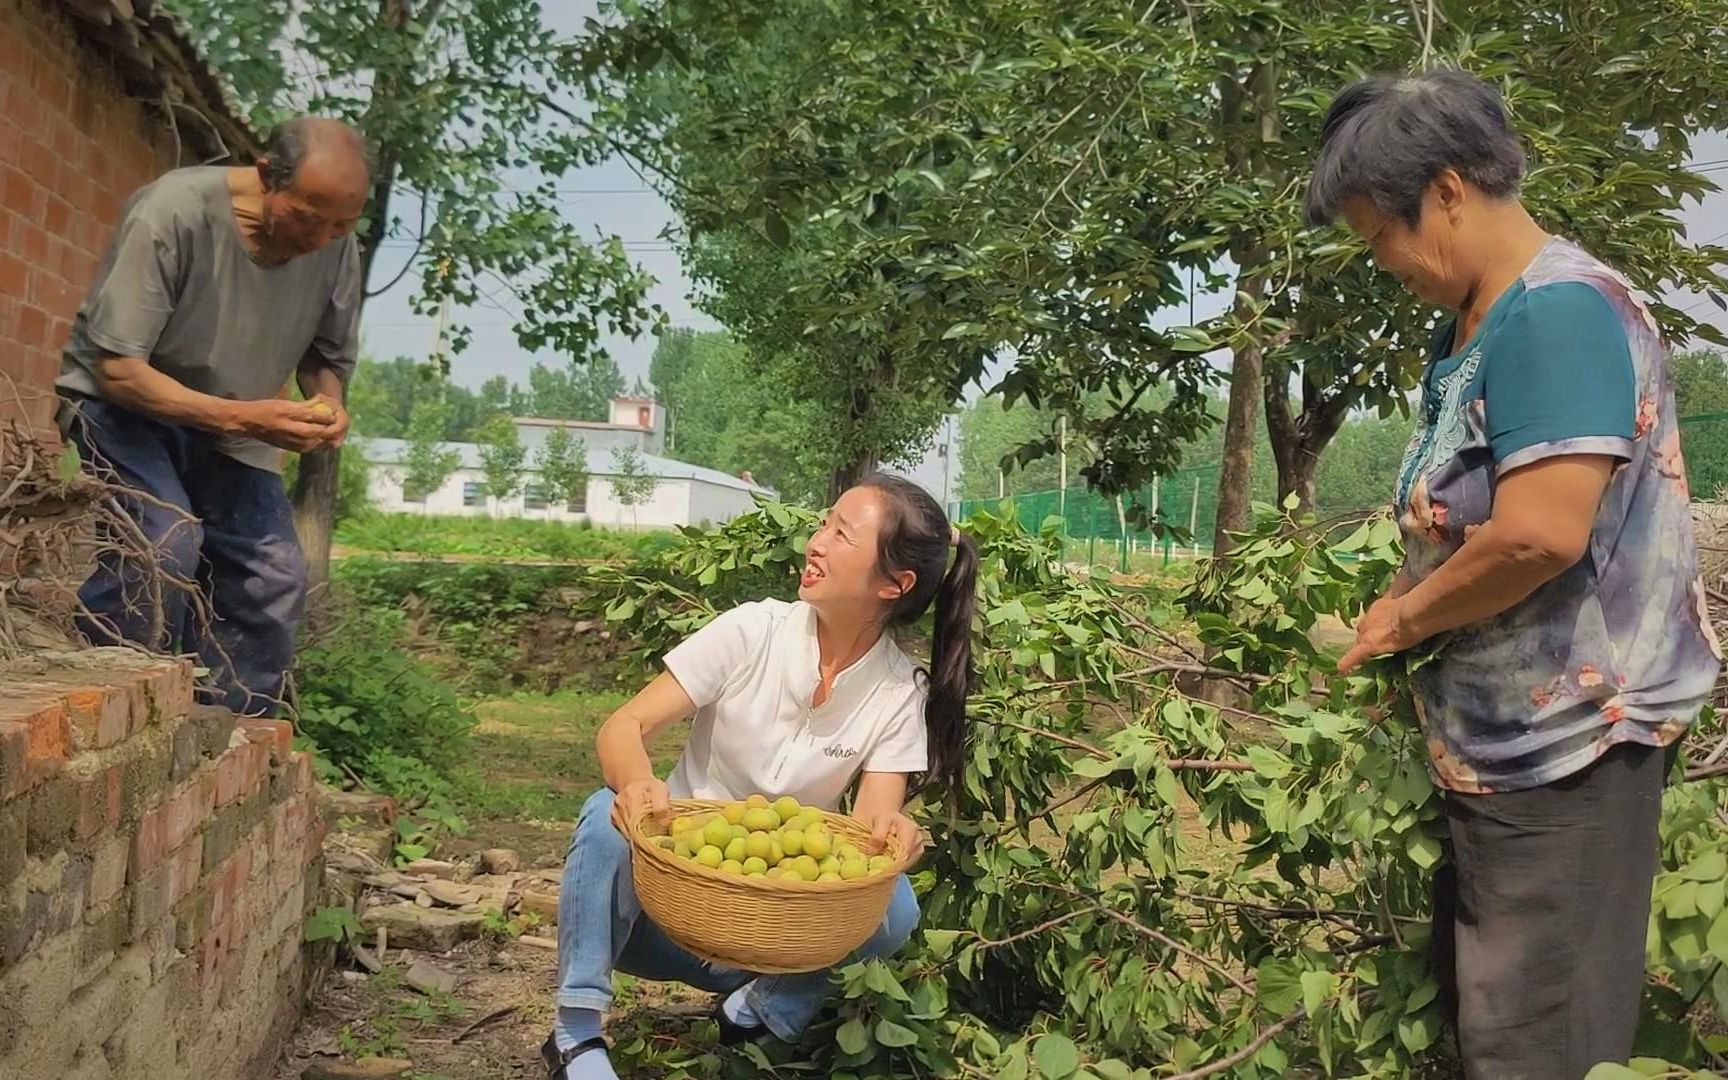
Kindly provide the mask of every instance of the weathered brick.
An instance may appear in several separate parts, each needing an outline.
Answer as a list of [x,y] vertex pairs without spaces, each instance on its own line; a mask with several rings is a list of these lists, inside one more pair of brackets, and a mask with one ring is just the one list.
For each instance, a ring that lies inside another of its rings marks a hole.
[[[169,853],[182,846],[211,814],[214,808],[214,776],[210,773],[199,773],[173,791],[161,805],[149,811],[139,820],[138,833],[141,838],[150,830],[160,829],[159,853]],[[143,853],[150,854],[147,846]]]
[[143,880],[157,869],[167,852],[164,840],[165,815],[159,812],[150,812],[139,820],[134,829],[131,842],[129,881],[137,882]]
[[80,887],[75,910],[74,899],[63,890],[61,879],[50,866],[41,868],[41,876],[28,888],[15,888],[10,898],[0,902],[0,972],[7,970],[48,941],[64,933],[81,917],[84,887]]
[[293,725],[285,719],[266,719],[251,718],[240,720],[239,725],[250,740],[264,744],[270,749],[272,761],[278,764],[286,763],[292,751]]
[[269,746],[261,742],[253,742],[244,748],[246,773],[243,790],[243,797],[248,797],[262,790],[269,780],[270,770],[271,750]]
[[77,785],[78,816],[73,839],[82,842],[117,828],[121,819],[122,805],[123,771],[120,766],[112,766],[80,780]]
[[204,834],[204,871],[206,875],[214,872],[218,865],[226,861],[241,845],[254,842],[253,833],[265,820],[269,813],[269,805],[261,794],[217,810],[206,826]]
[[0,722],[0,805],[29,790],[32,785],[29,767],[29,728],[18,722]]
[[173,722],[171,745],[169,777],[171,783],[180,783],[193,773],[203,760],[201,732],[197,724],[189,719]]
[[5,889],[23,869],[27,856],[28,814],[29,806],[27,800],[15,800],[9,803],[0,804],[0,894],[4,894]]
[[125,744],[130,754],[123,766],[122,803],[122,816],[125,821],[138,822],[165,799],[169,786],[169,770],[170,748],[164,741],[143,737]]
[[30,1033],[49,1027],[64,1013],[72,995],[74,941],[68,936],[46,942],[0,979],[0,1060],[8,1059]]
[[171,935],[173,930],[170,916],[175,906],[191,892],[197,884],[201,867],[202,851],[201,837],[195,837],[192,842],[170,854],[153,870],[135,878],[130,890],[129,940],[136,941],[167,924]]
[[168,661],[145,669],[146,685],[150,703],[149,722],[165,723],[188,716],[193,706],[193,669],[190,661]]
[[69,777],[56,777],[34,791],[29,797],[29,826],[28,849],[32,856],[42,857],[67,848],[79,815],[79,784]]
[[87,910],[103,907],[119,899],[126,887],[130,845],[126,837],[117,835],[107,839],[95,847],[91,854],[91,873],[87,905]]
[[234,746],[215,760],[214,796],[216,807],[223,807],[231,804],[242,796],[245,783],[248,745]]
[[122,904],[110,904],[88,913],[79,932],[76,956],[77,973],[74,980],[74,989],[80,989],[105,970],[127,943],[128,913]]
[[[29,790],[59,772],[67,761],[71,740],[67,711],[61,697],[37,693],[16,693],[0,688],[0,744],[6,744],[6,749],[0,751],[0,802]],[[9,725],[21,725],[25,732],[22,761],[16,760],[15,747],[16,735]]]
[[236,725],[236,718],[231,711],[224,707],[200,704],[192,707],[188,715],[198,726],[201,732],[204,756],[211,759],[218,759],[229,749],[231,737]]

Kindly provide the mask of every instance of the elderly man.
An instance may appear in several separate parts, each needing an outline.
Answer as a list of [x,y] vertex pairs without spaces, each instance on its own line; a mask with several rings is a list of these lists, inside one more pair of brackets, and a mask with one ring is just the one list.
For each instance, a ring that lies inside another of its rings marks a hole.
[[[202,633],[188,589],[153,586],[154,568],[109,552],[81,593],[85,632],[97,643],[128,641],[155,649],[196,650],[235,712],[267,716],[280,700],[304,606],[305,571],[282,481],[283,454],[341,445],[348,427],[343,388],[354,367],[362,284],[354,232],[371,186],[364,142],[351,128],[332,120],[305,118],[281,126],[256,167],[179,169],[144,187],[128,202],[88,297],[75,319],[58,381],[62,427],[91,467],[139,493],[126,504],[164,571],[197,584],[208,601],[211,627]],[[287,401],[280,392],[294,375],[306,401]]]

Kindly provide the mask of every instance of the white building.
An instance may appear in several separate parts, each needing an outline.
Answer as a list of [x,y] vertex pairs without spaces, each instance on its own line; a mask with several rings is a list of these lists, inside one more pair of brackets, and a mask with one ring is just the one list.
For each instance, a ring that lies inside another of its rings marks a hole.
[[[569,522],[585,520],[604,528],[670,528],[683,525],[717,524],[754,509],[756,495],[772,498],[776,493],[750,480],[663,457],[664,409],[655,402],[625,397],[612,403],[613,424],[523,418],[515,420],[526,453],[520,493],[501,501],[485,494],[480,446],[469,443],[442,444],[458,455],[459,466],[438,489],[414,500],[404,493],[408,444],[404,439],[360,439],[361,449],[369,465],[369,499],[372,506],[383,511],[434,515],[520,517]],[[565,428],[585,447],[589,483],[562,505],[549,505],[535,469],[539,448],[552,429]],[[647,501],[632,509],[620,502],[610,480],[616,473],[615,450],[634,449],[642,469],[656,481]]]

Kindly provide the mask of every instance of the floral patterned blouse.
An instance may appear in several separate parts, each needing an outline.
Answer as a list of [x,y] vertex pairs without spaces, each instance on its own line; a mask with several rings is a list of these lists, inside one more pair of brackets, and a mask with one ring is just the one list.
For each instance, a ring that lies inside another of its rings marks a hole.
[[1570,242],[1554,238],[1494,305],[1466,347],[1453,349],[1454,323],[1440,326],[1433,343],[1416,430],[1401,467],[1395,505],[1406,544],[1405,577],[1418,583],[1450,557],[1491,514],[1498,475],[1559,455],[1602,455],[1618,461],[1601,503],[1585,557],[1519,604],[1490,620],[1461,628],[1438,642],[1432,659],[1413,668],[1415,696],[1437,784],[1455,792],[1482,793],[1530,788],[1566,778],[1621,742],[1663,746],[1676,741],[1699,712],[1717,678],[1722,655],[1709,621],[1691,528],[1688,493],[1665,345],[1649,312],[1619,274]]

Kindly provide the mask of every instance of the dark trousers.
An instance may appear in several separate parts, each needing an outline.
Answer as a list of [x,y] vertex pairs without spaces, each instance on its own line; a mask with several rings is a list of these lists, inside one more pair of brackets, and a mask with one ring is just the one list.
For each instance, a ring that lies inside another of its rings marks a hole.
[[1453,860],[1435,878],[1434,958],[1436,973],[1453,1014],[1466,1074],[1471,1080],[1579,1080],[1600,1061],[1626,1062],[1632,1051],[1644,981],[1646,928],[1657,863],[1660,804],[1670,753],[1623,743],[1580,772],[1539,788],[1486,795],[1445,794]]
[[[294,655],[295,637],[304,612],[306,573],[281,476],[244,464],[219,452],[213,435],[157,421],[95,398],[69,400],[64,426],[87,463],[146,497],[121,500],[166,571],[196,584],[208,601],[212,618],[206,634],[185,590],[166,585],[153,595],[149,566],[108,550],[79,595],[87,611],[80,628],[96,644],[132,643],[154,650],[197,652],[230,709],[243,715],[271,715],[277,708]],[[162,635],[151,640],[156,624]]]

